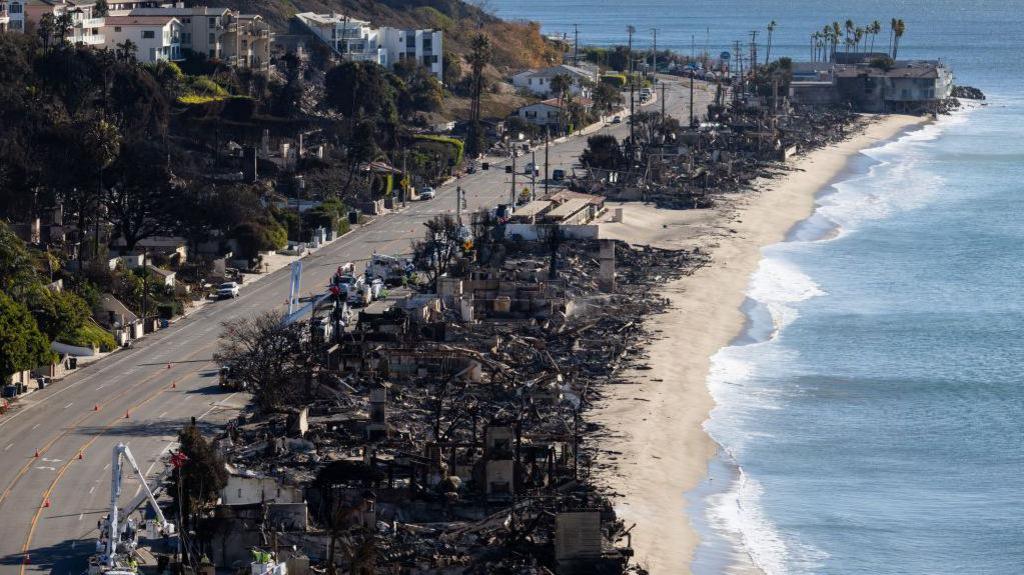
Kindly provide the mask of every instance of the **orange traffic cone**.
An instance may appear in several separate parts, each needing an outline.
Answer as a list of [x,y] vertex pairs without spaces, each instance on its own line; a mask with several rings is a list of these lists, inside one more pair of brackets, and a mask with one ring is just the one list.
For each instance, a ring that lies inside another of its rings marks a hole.
[[83,454],[84,453],[80,452],[79,451],[77,459],[78,458],[80,460],[84,459]]
[[34,456],[35,458],[39,458],[40,456],[39,450],[37,449],[36,448]]
[[166,365],[167,370],[168,369],[171,369],[171,364],[169,361]]
[[44,499],[44,503],[43,506],[44,508],[48,508],[52,505],[50,505],[50,501],[47,497],[47,499]]
[[176,389],[176,380],[172,380],[172,384],[171,387],[172,389]]
[[100,409],[99,405],[98,404],[94,404],[94,406],[93,410],[95,411],[99,411]]
[[129,411],[127,410],[126,410],[124,418],[127,419],[130,417]]

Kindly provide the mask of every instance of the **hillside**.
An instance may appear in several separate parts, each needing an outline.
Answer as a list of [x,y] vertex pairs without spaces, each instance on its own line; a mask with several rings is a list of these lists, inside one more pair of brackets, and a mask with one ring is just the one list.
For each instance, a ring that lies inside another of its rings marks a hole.
[[220,4],[249,13],[258,13],[264,16],[275,29],[282,31],[289,29],[289,21],[294,14],[306,11],[343,13],[381,25],[408,28],[431,28],[444,30],[445,50],[460,54],[468,53],[470,40],[479,30],[490,36],[494,50],[493,64],[500,72],[550,65],[561,61],[560,51],[547,44],[541,35],[539,25],[535,23],[506,22],[462,0],[223,0]]

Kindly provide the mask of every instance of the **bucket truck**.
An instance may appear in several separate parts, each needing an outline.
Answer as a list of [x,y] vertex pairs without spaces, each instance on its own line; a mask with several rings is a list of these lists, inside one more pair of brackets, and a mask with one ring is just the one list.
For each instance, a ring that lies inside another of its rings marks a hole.
[[123,467],[125,460],[138,479],[145,494],[156,515],[158,531],[166,537],[175,534],[175,526],[166,520],[145,478],[128,447],[122,443],[118,443],[113,449],[111,471],[110,510],[100,528],[100,533],[97,543],[97,554],[90,559],[88,575],[135,575],[137,569],[133,556],[137,543],[137,527],[128,516],[132,510],[127,508],[123,515],[117,504],[122,490]]

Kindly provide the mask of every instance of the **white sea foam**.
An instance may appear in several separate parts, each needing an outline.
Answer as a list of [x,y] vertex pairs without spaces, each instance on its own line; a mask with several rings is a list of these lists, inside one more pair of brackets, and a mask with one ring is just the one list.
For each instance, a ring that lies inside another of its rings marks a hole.
[[[709,497],[707,511],[709,526],[736,542],[736,549],[768,575],[818,572],[827,556],[823,551],[786,538],[767,517],[761,504],[762,486],[741,468],[745,444],[771,435],[750,432],[757,429],[759,414],[784,408],[778,391],[754,377],[755,371],[791,364],[797,352],[780,343],[783,330],[798,318],[798,303],[825,294],[824,290],[786,257],[807,242],[830,240],[854,232],[866,222],[924,205],[942,185],[942,178],[926,169],[927,156],[921,149],[922,144],[938,138],[946,127],[967,120],[965,111],[905,135],[899,139],[865,151],[865,155],[875,161],[866,174],[834,184],[832,192],[823,196],[814,215],[788,242],[766,248],[764,258],[750,280],[747,295],[756,308],[751,315],[751,331],[767,334],[751,343],[723,348],[713,356],[708,378],[709,389],[717,404],[704,428],[722,447],[726,458],[738,466],[738,477],[729,490]],[[758,317],[766,310],[772,329],[757,330]],[[824,230],[837,230],[831,236]]]
[[739,468],[738,475],[728,491],[709,497],[708,522],[712,528],[741,542],[740,548],[745,557],[767,575],[783,575],[790,572],[789,565],[796,565],[801,572],[813,573],[822,566],[828,554],[810,547],[786,542],[776,527],[765,515],[760,501],[763,493],[762,485]]

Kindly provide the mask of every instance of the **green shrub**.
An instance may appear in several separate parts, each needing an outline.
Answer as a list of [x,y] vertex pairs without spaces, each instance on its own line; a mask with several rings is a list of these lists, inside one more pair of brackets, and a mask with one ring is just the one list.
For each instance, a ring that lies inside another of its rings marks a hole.
[[117,343],[113,335],[92,321],[89,321],[84,324],[73,334],[61,342],[74,346],[99,348],[103,352],[113,351],[117,347]]
[[609,84],[617,88],[621,89],[625,87],[627,83],[627,79],[625,74],[606,74],[601,77],[601,81],[605,83]]
[[456,166],[462,162],[464,151],[464,142],[457,138],[445,136],[422,134],[414,135],[414,139],[418,140],[435,142],[448,145],[453,147],[455,151],[455,160]]

